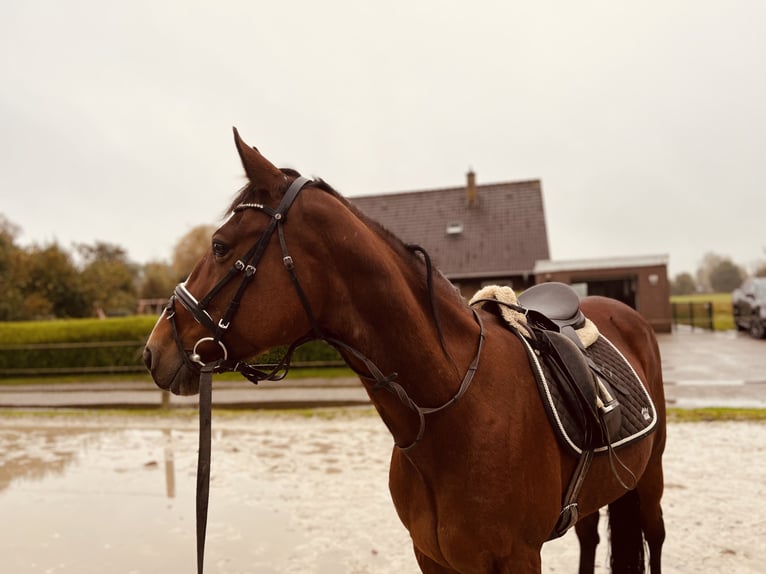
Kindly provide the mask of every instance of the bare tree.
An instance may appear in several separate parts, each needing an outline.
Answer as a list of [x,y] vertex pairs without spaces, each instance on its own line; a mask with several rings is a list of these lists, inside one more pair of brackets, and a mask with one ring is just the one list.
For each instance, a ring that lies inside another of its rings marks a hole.
[[178,240],[173,251],[172,266],[173,272],[177,281],[182,281],[188,276],[194,265],[210,248],[212,235],[216,228],[211,225],[200,225],[193,228]]

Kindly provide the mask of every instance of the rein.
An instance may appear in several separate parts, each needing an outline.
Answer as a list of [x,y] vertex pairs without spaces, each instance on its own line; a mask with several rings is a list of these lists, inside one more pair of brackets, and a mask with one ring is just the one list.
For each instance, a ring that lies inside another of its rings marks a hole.
[[[297,276],[294,262],[288,251],[283,229],[287,213],[302,189],[311,181],[299,176],[289,187],[276,210],[258,203],[242,203],[234,208],[234,212],[250,209],[261,211],[270,216],[269,224],[255,244],[243,258],[237,260],[224,277],[200,300],[190,293],[184,282],[177,285],[167,307],[166,316],[170,323],[173,337],[186,366],[199,374],[199,438],[196,509],[197,535],[197,573],[203,573],[209,493],[211,444],[212,378],[214,373],[236,371],[254,383],[264,380],[279,381],[287,375],[293,353],[298,347],[312,340],[322,340],[361,362],[368,373],[364,373],[349,365],[360,378],[369,384],[372,392],[383,390],[391,393],[418,416],[418,431],[413,441],[405,445],[395,444],[401,451],[408,451],[416,446],[425,434],[426,416],[443,410],[454,404],[468,391],[478,367],[485,338],[485,329],[478,312],[472,308],[473,317],[481,329],[474,358],[467,369],[455,394],[438,407],[422,407],[411,399],[406,391],[396,380],[398,376],[396,372],[386,375],[363,353],[342,341],[325,335],[320,328]],[[267,373],[250,364],[229,359],[227,348],[222,339],[229,327],[247,287],[254,279],[258,264],[275,231],[278,236],[284,263],[314,332],[293,342],[277,365]],[[200,338],[189,354],[184,347],[177,328],[175,305],[176,300],[213,335]],[[205,308],[223,287],[239,275],[243,277],[228,307],[217,323]],[[423,248],[415,245],[407,245],[408,251],[421,253],[424,257],[431,310],[441,347],[447,357],[451,360],[444,341],[433,291],[432,266],[429,256]],[[208,343],[218,346],[222,355],[220,359],[208,362],[202,360],[199,347]]]

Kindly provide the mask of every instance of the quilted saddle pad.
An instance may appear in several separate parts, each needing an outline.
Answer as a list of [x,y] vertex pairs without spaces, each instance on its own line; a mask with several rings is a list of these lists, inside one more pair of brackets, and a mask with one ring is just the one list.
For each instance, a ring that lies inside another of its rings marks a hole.
[[[614,398],[618,400],[622,416],[619,430],[606,439],[601,432],[599,437],[595,437],[596,444],[590,443],[590,448],[596,452],[604,452],[610,447],[617,449],[637,441],[651,433],[656,427],[658,418],[655,406],[643,382],[622,353],[604,335],[599,335],[598,339],[583,352],[596,365],[598,375],[609,387]],[[578,455],[589,448],[587,437],[588,413],[582,406],[571,400],[571,394],[550,373],[545,361],[541,361],[527,339],[519,335],[527,351],[546,412],[559,440],[570,450]]]

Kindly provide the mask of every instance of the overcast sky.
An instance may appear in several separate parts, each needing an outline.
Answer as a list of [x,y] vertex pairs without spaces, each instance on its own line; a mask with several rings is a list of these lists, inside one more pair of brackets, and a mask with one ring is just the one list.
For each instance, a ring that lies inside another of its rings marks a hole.
[[169,260],[176,241],[196,224],[214,223],[244,180],[231,137],[231,125],[274,162],[326,180],[346,196],[462,185],[471,166],[482,183],[541,178],[552,259],[669,254],[671,274],[695,270],[705,252],[713,251],[749,268],[766,257],[766,73],[766,2],[734,0],[554,1],[336,0],[215,1],[3,0],[0,9],[0,213],[22,228],[21,244],[57,242],[63,247],[101,241],[123,246],[133,261]]

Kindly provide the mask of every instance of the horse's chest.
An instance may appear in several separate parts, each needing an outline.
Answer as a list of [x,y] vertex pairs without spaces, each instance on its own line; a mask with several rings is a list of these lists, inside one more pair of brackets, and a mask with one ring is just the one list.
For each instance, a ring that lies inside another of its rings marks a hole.
[[432,476],[413,465],[405,456],[395,452],[392,458],[389,481],[392,498],[399,517],[410,533],[414,544],[419,550],[436,561],[446,565],[478,559],[477,548],[506,547],[509,542],[505,540],[515,529],[513,524],[519,514],[511,502],[516,498],[512,493],[519,488],[510,472],[504,472],[502,481],[488,479],[481,470],[475,474],[468,472],[443,471]]

